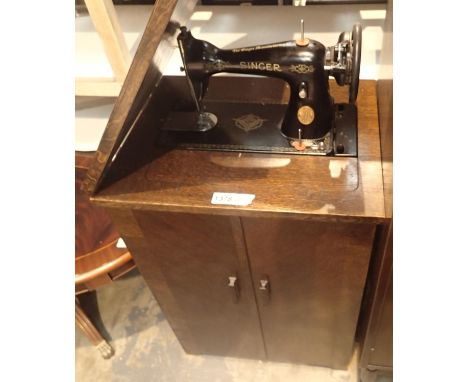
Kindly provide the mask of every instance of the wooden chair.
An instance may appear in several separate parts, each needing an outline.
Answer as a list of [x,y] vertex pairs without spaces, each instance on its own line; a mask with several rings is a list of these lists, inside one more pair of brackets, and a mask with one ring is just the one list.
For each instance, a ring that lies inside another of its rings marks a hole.
[[110,219],[104,211],[91,205],[87,196],[80,188],[89,166],[92,161],[94,153],[75,152],[75,159],[75,317],[76,323],[93,344],[101,353],[104,358],[109,358],[113,355],[114,351],[110,344],[106,341],[96,328],[83,309],[77,296],[84,293],[93,291],[98,288],[109,283],[128,272],[135,267],[132,257],[126,248],[117,248],[116,244],[120,236],[115,230]]

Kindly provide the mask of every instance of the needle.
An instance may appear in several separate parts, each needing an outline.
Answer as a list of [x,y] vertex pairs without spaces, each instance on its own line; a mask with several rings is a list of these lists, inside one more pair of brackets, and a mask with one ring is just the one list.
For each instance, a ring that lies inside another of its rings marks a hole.
[[306,147],[302,142],[302,129],[298,129],[298,140],[295,140],[291,143],[294,148],[298,151],[303,151],[307,148]]
[[304,41],[304,21],[305,20],[301,19],[301,40]]

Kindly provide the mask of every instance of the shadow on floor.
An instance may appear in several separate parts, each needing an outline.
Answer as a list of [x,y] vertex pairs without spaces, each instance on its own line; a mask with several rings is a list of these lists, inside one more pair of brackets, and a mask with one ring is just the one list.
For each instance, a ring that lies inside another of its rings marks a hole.
[[[125,337],[147,329],[151,326],[165,319],[161,311],[151,320],[144,317],[148,311],[148,307],[154,298],[149,291],[140,275],[139,271],[135,268],[109,286],[105,286],[97,291],[82,294],[78,296],[82,307],[104,338],[109,341],[117,339],[121,336]],[[126,330],[109,331],[102,318],[101,310],[107,317],[109,309],[112,309],[113,318],[111,324],[114,325],[121,320],[127,321]],[[130,304],[132,308],[129,313],[126,309],[120,310],[123,306],[127,307]],[[119,317],[123,313],[126,317]]]
[[[126,276],[111,284],[99,289],[96,293],[96,300],[99,307],[103,325],[108,332],[115,354],[111,359],[105,361],[78,328],[75,337],[75,381],[80,382],[131,382],[251,382],[357,382],[357,358],[355,354],[348,371],[340,371],[326,368],[301,365],[222,357],[189,355],[184,352],[155,300],[138,271],[133,271]],[[91,320],[95,318],[91,310]],[[91,300],[89,308],[93,309]]]

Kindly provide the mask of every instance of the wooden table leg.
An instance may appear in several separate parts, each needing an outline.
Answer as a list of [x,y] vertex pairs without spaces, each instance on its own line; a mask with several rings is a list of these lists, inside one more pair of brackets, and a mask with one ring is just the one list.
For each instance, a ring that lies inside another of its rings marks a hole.
[[114,350],[111,346],[101,335],[95,327],[81,307],[79,302],[77,298],[75,298],[75,319],[77,324],[84,333],[88,338],[93,345],[97,347],[101,354],[104,359],[108,359],[114,354]]
[[360,371],[360,382],[374,382],[377,380],[378,374],[377,370],[370,370],[366,368],[361,368]]

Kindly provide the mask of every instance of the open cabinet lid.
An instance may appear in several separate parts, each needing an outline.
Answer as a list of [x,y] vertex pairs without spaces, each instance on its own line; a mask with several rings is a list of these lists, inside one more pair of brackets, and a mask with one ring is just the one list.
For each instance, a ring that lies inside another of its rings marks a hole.
[[117,99],[96,153],[83,184],[83,190],[91,195],[96,193],[103,178],[119,148],[132,128],[133,121],[137,118],[139,111],[151,92],[161,79],[163,71],[171,56],[171,52],[177,44],[176,39],[179,26],[184,25],[191,15],[198,0],[157,0],[155,4],[137,50],[122,87],[120,94]]

